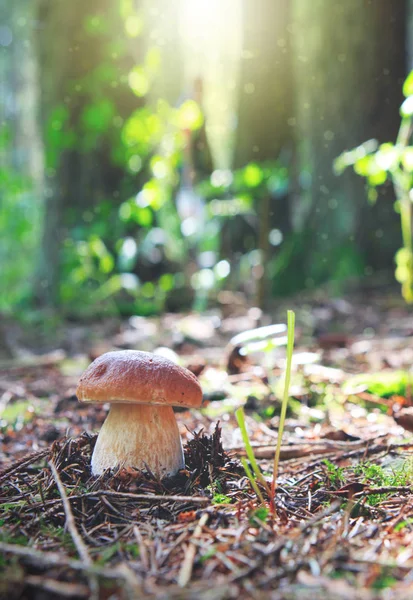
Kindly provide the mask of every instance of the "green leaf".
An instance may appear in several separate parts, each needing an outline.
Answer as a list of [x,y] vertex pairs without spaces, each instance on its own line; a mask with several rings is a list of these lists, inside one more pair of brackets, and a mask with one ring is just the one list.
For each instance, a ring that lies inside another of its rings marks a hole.
[[158,115],[153,113],[148,108],[143,108],[134,112],[130,118],[126,121],[122,131],[122,142],[128,147],[134,147],[134,151],[142,157],[148,154],[151,150],[151,145],[158,143],[163,131],[163,124]]
[[412,253],[408,248],[404,247],[401,247],[397,252],[395,256],[395,260],[398,266],[403,266],[410,267],[412,266],[413,258]]
[[164,200],[163,189],[159,182],[155,179],[150,179],[143,187],[142,192],[148,205],[156,211],[164,204]]
[[213,504],[226,504],[231,503],[231,498],[230,498],[227,496],[226,495],[217,493],[213,497],[213,501],[212,499]]
[[108,130],[112,122],[115,115],[115,108],[113,103],[107,99],[103,99],[93,104],[87,105],[85,108],[81,117],[85,129],[97,134],[101,134]]
[[247,187],[256,187],[260,185],[263,180],[263,172],[261,168],[257,164],[251,163],[245,167],[243,179]]
[[399,149],[395,147],[393,143],[385,143],[381,144],[378,150],[375,154],[375,158],[377,166],[381,169],[385,171],[391,171],[395,169],[398,165],[399,157]]
[[95,236],[91,236],[90,240],[89,241],[89,247],[91,251],[96,257],[100,258],[104,256],[107,252],[107,251],[106,247],[104,243],[99,237]]
[[202,126],[204,121],[202,112],[198,104],[193,100],[186,100],[180,107],[177,112],[176,124],[180,129],[185,130],[197,130]]
[[170,166],[167,160],[161,156],[156,155],[151,158],[150,165],[151,170],[155,178],[159,179],[163,179],[170,175],[170,170],[171,172]]
[[267,519],[269,514],[269,509],[264,506],[260,506],[250,513],[248,518],[251,525],[258,526],[256,525],[260,523],[265,523]]
[[130,201],[126,201],[121,204],[119,208],[119,217],[122,221],[127,222],[131,219],[132,215],[132,204]]
[[295,329],[295,312],[291,310],[287,310],[287,351],[283,398],[277,435],[277,444],[274,458],[273,469],[273,477],[271,489],[273,504],[275,500],[275,495],[276,481],[278,474],[279,460],[287,408],[288,403],[291,374],[292,359],[294,347]]
[[254,516],[258,518],[260,521],[265,522],[268,516],[269,512],[267,508],[265,507],[258,507],[254,512]]
[[111,558],[117,554],[120,549],[120,542],[116,542],[116,543],[106,548],[100,553],[98,557],[97,562],[99,564],[105,565]]
[[107,253],[100,259],[99,266],[101,272],[106,274],[111,272],[113,270],[114,266],[114,260],[111,254]]
[[134,4],[133,0],[120,0],[119,4],[119,8],[120,14],[123,19],[125,19],[129,16],[135,14],[135,11]]
[[[244,411],[242,407],[241,407],[235,411],[235,415],[240,429],[243,441],[246,451],[247,455],[256,477],[265,488],[269,491],[268,485],[263,475],[260,470],[258,465],[251,445],[246,427]],[[247,475],[252,484],[253,479],[252,474],[250,477],[250,473],[251,473],[245,460],[242,460],[243,465]],[[253,486],[256,492],[254,485]],[[261,495],[260,501],[262,497]]]
[[136,66],[130,73],[128,79],[129,85],[134,94],[139,97],[143,97],[148,93],[149,89],[149,80],[147,75],[144,69],[140,66]]
[[389,165],[394,159],[394,154],[385,148],[380,155],[378,151],[376,154],[363,156],[356,161],[354,167],[355,172],[359,175],[367,178],[369,185],[374,187],[383,184],[387,178],[387,174],[385,169],[381,168],[377,159],[378,155],[382,163]]
[[413,172],[413,147],[411,146],[407,146],[404,150],[401,157],[402,164],[406,171],[411,172]]
[[394,526],[394,531],[397,532],[401,531],[403,528],[413,523],[413,518],[408,518],[398,523]]
[[161,276],[159,280],[159,285],[161,289],[165,292],[167,292],[171,291],[174,287],[174,283],[175,279],[173,275],[169,273],[166,273]]
[[413,94],[413,71],[411,71],[409,75],[407,77],[403,85],[403,93],[405,97],[412,96]]
[[381,185],[385,183],[387,179],[387,175],[386,171],[382,170],[380,170],[368,176],[368,184],[374,187]]
[[145,57],[145,65],[148,70],[151,74],[156,74],[159,70],[161,63],[161,56],[160,49],[156,46],[149,49]]
[[113,275],[104,283],[90,296],[90,300],[92,304],[97,304],[103,301],[120,291],[123,287],[121,275]]
[[153,213],[151,209],[147,207],[140,208],[135,205],[134,214],[134,220],[141,226],[146,228],[151,226],[153,222]]
[[354,169],[357,174],[361,176],[367,177],[372,171],[372,165],[374,162],[374,158],[370,155],[366,155],[356,160],[354,164]]
[[125,23],[125,30],[128,37],[135,38],[139,36],[142,32],[143,28],[143,23],[142,19],[139,15],[135,14],[131,14],[126,18]]
[[377,190],[373,187],[369,187],[367,191],[367,196],[368,202],[372,205],[374,205],[376,202],[378,197],[378,193]]
[[246,474],[255,493],[257,497],[262,504],[264,504],[264,499],[259,488],[249,467],[247,461],[244,457],[240,457],[242,458],[240,459]]
[[402,104],[400,109],[400,113],[402,117],[411,117],[413,114],[413,95],[410,95]]

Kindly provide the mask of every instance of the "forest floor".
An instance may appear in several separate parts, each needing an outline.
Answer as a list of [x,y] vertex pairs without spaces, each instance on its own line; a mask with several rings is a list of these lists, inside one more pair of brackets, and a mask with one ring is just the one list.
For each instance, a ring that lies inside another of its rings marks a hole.
[[[0,359],[0,597],[6,599],[101,598],[107,599],[158,598],[210,600],[237,598],[270,599],[405,599],[413,597],[413,458],[412,415],[413,313],[402,304],[395,293],[373,292],[335,300],[323,295],[278,306],[271,318],[245,306],[240,296],[223,296],[220,307],[202,315],[165,315],[159,318],[110,319],[87,324],[57,323],[29,328],[9,322],[2,327],[5,344],[13,356]],[[205,394],[202,409],[176,413],[185,449],[186,469],[173,478],[160,481],[150,473],[128,469],[94,478],[90,472],[90,456],[108,407],[79,405],[75,393],[78,378],[91,359],[110,349],[132,348],[151,351],[162,346],[176,351],[182,364],[198,375]],[[282,444],[275,515],[257,498],[239,460],[246,453],[233,411],[243,405],[250,439],[263,474],[270,479],[278,426],[285,354],[282,336],[262,347],[250,346],[248,355],[230,343],[232,336],[271,323],[286,323],[286,307],[295,310],[297,323],[291,396]]]

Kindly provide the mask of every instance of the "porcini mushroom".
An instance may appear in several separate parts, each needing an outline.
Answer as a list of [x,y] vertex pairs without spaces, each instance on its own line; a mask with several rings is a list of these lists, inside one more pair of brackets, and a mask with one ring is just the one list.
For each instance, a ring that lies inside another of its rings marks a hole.
[[110,411],[99,433],[92,457],[92,474],[99,475],[109,468],[132,467],[143,469],[147,466],[151,471],[160,476],[172,475],[185,466],[182,445],[176,420],[172,406],[178,406],[190,408],[199,407],[202,401],[202,390],[196,377],[189,371],[161,356],[139,351],[126,350],[105,353],[90,364],[80,379],[76,394],[79,400],[86,403],[111,403]]

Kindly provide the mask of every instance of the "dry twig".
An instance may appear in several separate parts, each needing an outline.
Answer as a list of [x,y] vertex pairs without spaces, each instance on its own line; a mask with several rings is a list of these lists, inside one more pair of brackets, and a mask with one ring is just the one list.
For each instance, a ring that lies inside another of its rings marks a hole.
[[[150,503],[165,502],[174,502],[200,504],[209,504],[210,500],[208,497],[196,496],[166,495],[156,494],[138,494],[127,492],[121,492],[109,490],[98,490],[90,492],[86,492],[82,494],[67,496],[68,501],[78,500],[89,497],[112,497],[146,501]],[[44,502],[34,503],[30,506],[34,508],[40,505],[45,506],[50,506],[61,503],[62,499],[56,498],[58,499],[47,500]]]
[[[53,460],[48,463],[50,467],[61,497],[65,514],[67,527],[80,557],[87,567],[93,566],[93,562],[90,556],[87,548],[77,529],[75,521],[65,489]],[[99,584],[96,576],[91,575],[89,578],[89,583],[91,590],[91,598],[98,600],[99,595]]]
[[49,454],[49,449],[45,449],[38,452],[29,455],[24,457],[20,460],[14,463],[0,472],[0,482],[7,478],[11,475],[23,468],[31,464],[37,460],[39,460],[45,457]]
[[[181,587],[185,587],[189,582],[191,578],[197,548],[196,544],[191,541],[188,546],[186,551],[185,556],[178,578],[178,585]],[[205,512],[201,517],[195,529],[191,540],[195,540],[199,539],[202,533],[202,528],[207,522],[209,517],[208,513]]]

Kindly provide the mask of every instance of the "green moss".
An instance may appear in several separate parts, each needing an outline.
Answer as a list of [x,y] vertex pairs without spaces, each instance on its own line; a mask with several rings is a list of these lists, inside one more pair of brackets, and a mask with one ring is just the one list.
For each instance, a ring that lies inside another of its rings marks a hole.
[[0,431],[10,427],[14,429],[18,428],[22,426],[33,419],[35,412],[31,403],[27,400],[20,400],[22,401],[10,402],[3,411],[0,416]]
[[231,503],[231,498],[223,494],[218,493],[213,496],[213,501],[212,499],[213,504],[224,504]]
[[384,371],[379,373],[357,375],[350,378],[344,383],[342,388],[344,393],[350,393],[356,389],[361,388],[377,396],[384,398],[388,398],[395,395],[405,396],[413,383],[413,375],[403,371]]

